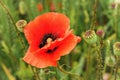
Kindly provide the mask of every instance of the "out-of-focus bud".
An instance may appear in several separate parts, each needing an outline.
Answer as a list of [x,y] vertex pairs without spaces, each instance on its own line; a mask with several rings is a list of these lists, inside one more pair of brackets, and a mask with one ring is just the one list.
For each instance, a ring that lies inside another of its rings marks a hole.
[[24,27],[27,25],[27,21],[23,20],[20,20],[16,22],[16,26],[19,31],[22,32],[23,32]]
[[111,78],[111,74],[109,73],[104,73],[103,76],[103,80],[110,80]]
[[115,42],[113,45],[113,50],[115,55],[120,56],[120,42]]
[[56,8],[54,3],[52,1],[50,4],[50,10],[52,11],[56,11]]
[[111,6],[112,9],[114,9],[118,6],[114,3],[112,3]]
[[58,4],[59,9],[62,9],[62,3],[61,2],[59,3]]
[[41,12],[43,9],[43,5],[40,3],[38,3],[37,6],[38,11]]
[[97,42],[98,38],[97,40],[97,36],[94,30],[87,30],[84,34],[83,32],[83,37],[85,41],[89,44],[93,44]]
[[102,30],[97,30],[96,33],[98,36],[103,38],[105,34],[104,30],[100,29]]
[[116,61],[115,56],[111,55],[109,56],[107,56],[105,62],[107,66],[114,67],[116,63]]
[[86,10],[84,10],[84,14],[85,18],[84,21],[86,24],[90,21],[88,11]]
[[24,1],[25,0],[20,0],[19,5],[19,13],[22,15],[26,15],[27,11],[27,7]]

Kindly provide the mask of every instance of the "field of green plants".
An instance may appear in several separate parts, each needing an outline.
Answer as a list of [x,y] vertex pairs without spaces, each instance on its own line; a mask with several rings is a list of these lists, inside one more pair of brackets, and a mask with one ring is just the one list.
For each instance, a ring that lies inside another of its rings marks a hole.
[[120,80],[120,0],[0,0],[0,80]]

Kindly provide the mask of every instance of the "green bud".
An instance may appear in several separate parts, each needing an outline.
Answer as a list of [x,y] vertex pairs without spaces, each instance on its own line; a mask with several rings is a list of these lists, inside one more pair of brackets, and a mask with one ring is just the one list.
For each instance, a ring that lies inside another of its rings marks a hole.
[[120,56],[120,42],[115,42],[113,46],[113,50],[115,55],[118,56]]
[[97,42],[98,38],[97,40],[97,36],[94,30],[89,30],[87,31],[83,34],[83,36],[84,40],[89,44],[93,44]]
[[20,20],[16,22],[16,26],[19,31],[22,32],[23,32],[24,27],[27,25],[27,21],[23,20]]
[[19,11],[21,15],[25,15],[27,12],[27,8],[25,2],[22,0],[19,2]]
[[115,56],[111,55],[109,56],[107,56],[105,62],[107,66],[114,67],[116,63],[116,61]]

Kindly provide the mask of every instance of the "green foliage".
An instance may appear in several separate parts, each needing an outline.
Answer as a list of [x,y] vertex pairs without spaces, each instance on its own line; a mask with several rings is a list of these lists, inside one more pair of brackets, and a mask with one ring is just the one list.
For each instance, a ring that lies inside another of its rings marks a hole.
[[[98,0],[96,16],[96,22],[94,30],[96,31],[99,28],[103,28],[101,29],[105,32],[105,36],[103,38],[99,38],[99,41],[95,44],[91,45],[87,44],[83,39],[81,43],[80,42],[77,46],[69,55],[63,57],[60,61],[60,63],[65,70],[69,71],[78,75],[83,78],[83,80],[102,80],[104,79],[99,79],[106,73],[110,75],[110,79],[106,79],[109,80],[115,80],[115,77],[114,79],[115,74],[112,72],[115,72],[113,68],[118,69],[117,75],[117,79],[116,80],[120,80],[120,66],[116,64],[112,67],[106,64],[105,61],[110,55],[115,56],[112,49],[112,44],[116,41],[120,41],[120,13],[119,15],[120,9],[120,2],[117,8],[113,6],[116,5],[113,0]],[[33,69],[33,73],[31,67],[23,62],[22,59],[27,49],[28,45],[27,41],[26,41],[23,33],[16,31],[15,27],[16,27],[12,22],[12,21],[9,15],[1,5],[0,6],[0,80],[37,80],[34,76],[38,73],[39,77],[40,75],[41,80],[81,80],[76,76],[74,76],[62,73],[59,69],[53,67],[49,67],[45,69]],[[71,27],[76,35],[81,36],[82,36],[83,32],[90,29],[90,26],[92,22],[93,15],[94,9],[93,11],[94,5],[94,0],[0,0],[0,4],[1,2],[7,7],[15,22],[19,20],[24,19],[28,22],[33,19],[37,16],[46,12],[54,11],[58,12],[63,13],[69,17],[71,22]],[[20,33],[22,39],[26,47],[25,49],[23,45],[19,39],[18,33]],[[37,6],[39,2],[40,3],[41,3],[43,7],[41,11],[39,11]],[[55,10],[52,10],[50,5],[51,1],[54,5]]]

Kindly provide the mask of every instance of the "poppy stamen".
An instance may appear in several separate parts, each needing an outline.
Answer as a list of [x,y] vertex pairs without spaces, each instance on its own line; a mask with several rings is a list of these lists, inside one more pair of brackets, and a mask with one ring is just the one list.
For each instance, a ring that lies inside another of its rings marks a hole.
[[53,39],[49,37],[49,39],[48,37],[46,42],[49,43],[53,41]]
[[58,47],[56,47],[52,49],[48,49],[47,52],[48,54],[49,52],[49,54],[54,52]]
[[47,44],[48,44],[53,41],[57,38],[56,36],[50,33],[51,34],[45,34],[39,46],[39,48],[41,48]]

